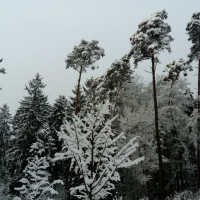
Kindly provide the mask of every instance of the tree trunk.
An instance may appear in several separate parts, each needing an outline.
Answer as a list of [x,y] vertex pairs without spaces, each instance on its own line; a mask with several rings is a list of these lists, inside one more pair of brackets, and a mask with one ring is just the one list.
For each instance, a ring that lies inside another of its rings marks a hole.
[[77,115],[78,111],[79,95],[80,91],[80,85],[82,70],[82,65],[79,72],[78,86],[77,87],[76,96],[76,100],[75,111],[75,115]]
[[152,57],[152,70],[153,86],[153,91],[154,105],[155,121],[155,128],[156,136],[157,146],[158,156],[159,164],[160,180],[161,197],[161,200],[163,200],[165,199],[165,195],[164,180],[164,173],[162,159],[161,147],[160,140],[158,125],[158,113],[157,102],[156,89],[155,72],[155,67],[154,54]]
[[[198,180],[197,189],[200,189],[200,136],[199,138],[200,132],[200,120],[198,117],[198,126],[197,141],[197,166]],[[200,114],[200,98],[199,100],[200,92],[200,61],[199,59],[198,74],[198,114]]]
[[123,70],[121,78],[119,84],[117,88],[116,95],[115,104],[114,102],[113,116],[115,116],[116,109],[116,105],[118,100],[120,90],[122,86],[123,78],[124,78],[125,70]]

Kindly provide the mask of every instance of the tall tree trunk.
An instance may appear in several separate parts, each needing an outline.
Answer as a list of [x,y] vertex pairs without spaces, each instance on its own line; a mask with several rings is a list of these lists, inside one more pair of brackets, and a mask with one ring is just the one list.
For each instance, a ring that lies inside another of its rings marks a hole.
[[153,91],[154,105],[155,121],[155,128],[156,136],[157,146],[158,156],[159,164],[160,180],[161,196],[161,200],[163,200],[165,199],[165,195],[164,180],[164,173],[162,159],[161,147],[160,140],[158,125],[158,111],[157,102],[156,89],[155,72],[155,65],[154,54],[152,57],[152,70],[153,86]]
[[76,100],[75,111],[75,115],[77,115],[78,111],[79,96],[80,90],[80,83],[81,79],[82,69],[84,67],[81,66],[79,73],[78,86],[77,87],[76,96]]
[[114,102],[113,116],[115,116],[117,103],[119,95],[120,90],[122,86],[123,78],[124,78],[125,70],[123,70],[121,78],[119,84],[117,88],[116,95],[115,104]]
[[[198,119],[198,126],[197,141],[197,166],[198,180],[197,189],[200,189],[200,119]],[[200,94],[200,61],[199,59],[198,74],[198,114],[200,114],[200,98],[199,100]]]
[[[79,100],[80,86],[81,76],[83,67],[81,66],[79,73],[78,83],[77,87],[76,96],[75,113],[76,116],[78,113],[78,106]],[[67,199],[71,199],[70,189],[72,184],[72,181],[74,173],[73,172],[75,171],[73,171],[75,167],[75,165],[73,165],[72,169],[68,172],[69,174],[69,180],[67,181],[66,188],[68,189],[67,194]]]

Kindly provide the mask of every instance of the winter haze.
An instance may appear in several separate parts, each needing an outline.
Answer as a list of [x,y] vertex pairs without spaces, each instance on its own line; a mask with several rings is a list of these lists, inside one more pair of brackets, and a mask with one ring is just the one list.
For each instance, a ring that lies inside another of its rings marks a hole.
[[[172,29],[171,35],[174,39],[171,45],[173,53],[161,52],[159,59],[162,63],[158,65],[156,74],[161,74],[166,64],[182,57],[186,60],[192,44],[187,40],[188,36],[185,29],[187,24],[190,20],[193,13],[199,11],[200,4],[200,0],[187,1],[189,0],[175,1],[170,0],[166,1],[153,0],[153,1],[143,0],[137,1],[133,0],[119,1],[121,0],[100,1],[84,0],[71,1],[58,0],[28,1],[22,0],[14,1],[9,0],[5,1],[1,1],[1,29],[0,36],[1,40],[0,53],[0,58],[5,58],[0,64],[0,68],[6,68],[7,75],[0,74],[0,86],[2,89],[0,92],[0,105],[7,103],[10,108],[11,113],[14,114],[20,102],[27,93],[24,89],[30,80],[34,78],[37,72],[44,78],[43,81],[46,85],[45,92],[51,105],[59,95],[72,96],[71,91],[77,83],[78,73],[71,69],[66,69],[65,61],[67,54],[72,51],[74,46],[79,44],[82,39],[90,41],[94,39],[99,41],[99,46],[105,49],[105,57],[98,61],[99,69],[93,71],[90,69],[84,74],[81,83],[83,84],[86,79],[92,76],[97,77],[103,74],[113,61],[120,58],[131,49],[129,38],[137,29],[138,24],[145,18],[149,16],[158,10],[166,9],[169,18],[165,21],[170,24]],[[144,71],[144,69],[149,70],[150,60],[139,64],[135,71],[142,76],[149,82],[151,81],[151,75]],[[196,70],[187,76],[192,85],[192,90],[196,93],[197,81]]]

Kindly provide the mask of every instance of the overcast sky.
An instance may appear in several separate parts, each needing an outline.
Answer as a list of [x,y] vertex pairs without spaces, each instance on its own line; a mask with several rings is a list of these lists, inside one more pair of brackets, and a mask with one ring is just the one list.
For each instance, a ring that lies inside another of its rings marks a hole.
[[[38,73],[44,78],[43,82],[47,85],[43,92],[48,96],[49,103],[53,104],[56,98],[60,95],[64,95],[67,97],[72,94],[71,91],[77,83],[78,76],[77,72],[70,69],[65,69],[65,61],[67,54],[71,52],[74,46],[79,44],[81,39],[90,40],[94,39],[99,41],[99,46],[105,49],[105,57],[98,61],[99,69],[94,71],[89,70],[83,76],[82,85],[87,78],[92,76],[97,77],[104,73],[113,61],[120,58],[131,49],[129,38],[135,32],[140,21],[159,10],[165,9],[168,13],[168,19],[166,20],[171,26],[172,30],[171,34],[174,39],[171,45],[172,49],[172,53],[162,52],[159,57],[161,62],[157,68],[157,74],[161,74],[166,64],[180,58],[187,59],[187,55],[190,50],[191,44],[188,40],[185,29],[187,24],[190,20],[193,13],[200,11],[200,1],[198,0],[129,0],[103,0],[101,1],[93,0],[18,0],[1,1],[0,12],[1,29],[0,34],[1,45],[0,46],[0,58],[4,58],[3,62],[0,64],[0,68],[5,68],[7,73],[4,75],[0,74],[0,85],[3,89],[0,92],[0,107],[7,103],[10,108],[11,113],[14,114],[19,105],[19,101],[23,99],[23,96],[27,96],[27,92],[24,89],[26,84]],[[146,61],[138,65],[136,72],[149,81],[151,80],[150,74],[144,72],[144,69],[148,70],[150,65],[150,61]],[[193,92],[197,87],[197,76],[193,76],[198,72],[196,70],[188,76]],[[198,66],[195,62],[193,66]]]

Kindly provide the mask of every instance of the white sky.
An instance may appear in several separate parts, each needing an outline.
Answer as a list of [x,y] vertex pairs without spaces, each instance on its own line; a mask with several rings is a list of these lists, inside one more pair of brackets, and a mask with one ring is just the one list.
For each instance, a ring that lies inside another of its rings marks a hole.
[[[56,98],[60,95],[64,95],[67,97],[72,94],[71,91],[77,83],[78,76],[77,72],[70,69],[65,69],[65,61],[67,54],[71,52],[74,46],[79,44],[81,39],[90,40],[94,39],[99,41],[99,46],[105,49],[105,57],[98,61],[99,69],[94,71],[89,69],[87,73],[83,75],[82,84],[88,78],[92,76],[97,77],[104,73],[113,61],[120,58],[131,49],[129,38],[135,32],[140,21],[159,10],[166,9],[168,16],[167,22],[171,25],[172,29],[171,35],[174,39],[171,45],[173,53],[161,52],[160,57],[161,64],[158,67],[157,74],[161,74],[166,64],[180,58],[187,59],[187,55],[190,50],[191,44],[188,40],[185,29],[187,24],[190,20],[193,13],[200,11],[200,0],[133,0],[104,0],[100,1],[94,0],[19,0],[7,0],[1,1],[0,12],[1,31],[0,36],[1,43],[0,48],[0,58],[4,58],[3,62],[0,64],[0,68],[5,68],[8,74],[4,75],[0,74],[0,85],[3,89],[0,92],[0,107],[7,103],[10,108],[11,113],[15,115],[15,111],[19,105],[19,101],[23,99],[23,96],[27,96],[27,93],[24,89],[26,83],[34,78],[37,72],[44,78],[43,81],[47,85],[44,92],[48,97],[50,103],[53,104]],[[146,61],[138,65],[136,72],[150,81],[150,74],[144,72],[144,69],[149,70],[150,61]],[[188,76],[193,92],[197,87],[197,76],[193,76],[198,71],[196,70]],[[193,66],[198,66],[195,62]]]

